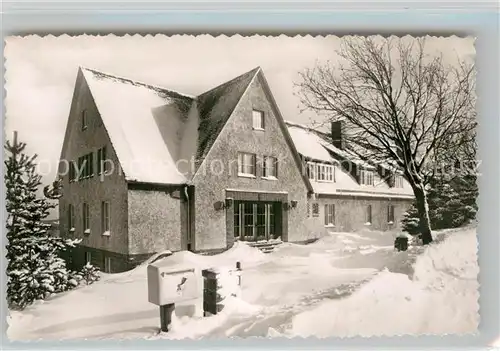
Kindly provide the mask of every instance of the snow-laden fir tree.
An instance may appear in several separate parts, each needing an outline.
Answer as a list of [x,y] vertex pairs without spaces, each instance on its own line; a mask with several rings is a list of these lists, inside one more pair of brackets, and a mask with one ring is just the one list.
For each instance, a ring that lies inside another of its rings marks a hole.
[[82,279],[87,285],[91,285],[95,282],[100,280],[100,271],[99,267],[94,266],[89,262],[87,262],[87,263],[82,269],[79,275],[81,275]]
[[[478,195],[477,176],[470,174],[463,174],[450,179],[444,178],[433,178],[429,181],[428,190],[429,215],[432,227],[437,230],[439,229],[456,228],[470,223],[475,220],[478,208],[476,201]],[[402,226],[404,230],[413,235],[419,233],[419,219],[416,206],[414,204],[405,215],[402,221]]]
[[16,308],[23,308],[38,299],[43,299],[52,294],[65,291],[75,286],[75,281],[70,278],[64,261],[58,254],[69,246],[73,246],[79,241],[71,240],[66,240],[49,235],[48,230],[51,226],[43,221],[49,214],[50,209],[56,207],[44,198],[37,195],[38,190],[41,185],[41,176],[36,173],[35,155],[30,157],[24,153],[26,144],[18,141],[15,133],[12,145],[8,140],[5,146],[6,154],[4,179],[6,188],[7,230],[7,299],[10,306]]

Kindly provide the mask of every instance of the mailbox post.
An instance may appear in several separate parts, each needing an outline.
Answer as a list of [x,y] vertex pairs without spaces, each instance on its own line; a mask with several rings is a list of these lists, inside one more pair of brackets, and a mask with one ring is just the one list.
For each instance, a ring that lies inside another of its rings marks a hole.
[[197,280],[194,267],[173,267],[164,262],[159,261],[148,265],[147,271],[148,289],[148,299],[150,303],[160,306],[160,317],[161,331],[168,332],[172,319],[172,314],[175,309],[175,303],[195,299],[199,296]]
[[201,272],[204,279],[203,288],[203,304],[204,316],[214,315],[222,311],[225,304],[224,300],[230,296],[240,296],[236,291],[241,289],[241,266],[240,262],[236,262],[236,269],[215,269],[217,268],[206,269]]

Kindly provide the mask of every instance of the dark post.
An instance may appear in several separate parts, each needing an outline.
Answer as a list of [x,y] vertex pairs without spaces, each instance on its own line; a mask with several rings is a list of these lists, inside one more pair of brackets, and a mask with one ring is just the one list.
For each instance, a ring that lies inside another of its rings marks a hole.
[[395,249],[399,251],[406,251],[408,247],[408,238],[406,237],[397,237],[395,240]]
[[175,308],[175,304],[171,303],[173,304],[169,304],[160,306],[160,311],[161,327],[161,331],[166,332],[168,332],[170,323],[171,325],[172,318],[172,314]]
[[239,262],[236,262],[236,269],[238,272],[238,286],[242,287],[241,286],[241,270],[242,270],[241,266],[241,262],[237,261]]
[[213,269],[205,269],[201,271],[203,278],[203,314],[206,316],[217,314],[218,311],[217,304],[221,298],[218,296],[217,289],[218,285],[217,279],[218,273]]

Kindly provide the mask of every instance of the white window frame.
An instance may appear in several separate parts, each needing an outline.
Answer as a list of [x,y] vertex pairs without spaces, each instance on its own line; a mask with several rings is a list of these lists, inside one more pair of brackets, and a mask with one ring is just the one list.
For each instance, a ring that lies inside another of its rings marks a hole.
[[277,173],[278,169],[278,161],[276,157],[268,156],[264,156],[263,163],[263,178],[268,179],[277,179],[278,177]]
[[259,110],[254,110],[256,109],[252,110],[252,126],[254,130],[264,130],[265,128],[265,123],[264,112]]
[[88,203],[83,203],[82,208],[82,225],[83,233],[86,234],[90,234],[90,207]]
[[101,204],[101,231],[103,236],[109,236],[110,234],[110,202],[108,201],[102,201]]
[[307,162],[308,172],[308,176],[310,180],[321,182],[327,182],[331,183],[336,182],[336,166],[332,164],[321,163],[315,162]]
[[403,176],[399,174],[396,174],[394,180],[394,187],[399,188],[403,188],[404,186]]
[[364,169],[360,170],[360,184],[363,185],[370,186],[374,186],[374,171],[370,170],[369,170]]
[[[238,176],[255,178],[256,176],[256,155],[252,153],[240,152],[238,154]],[[248,171],[253,171],[254,172],[250,172]]]

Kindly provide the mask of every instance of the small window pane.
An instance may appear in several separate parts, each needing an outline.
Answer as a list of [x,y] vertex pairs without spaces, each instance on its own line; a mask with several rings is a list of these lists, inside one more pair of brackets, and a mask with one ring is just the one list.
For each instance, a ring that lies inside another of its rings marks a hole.
[[264,177],[277,177],[277,159],[273,157],[265,157],[264,160]]
[[264,113],[261,111],[254,110],[252,115],[253,117],[253,128],[256,129],[264,129]]
[[255,163],[256,159],[255,154],[240,153],[238,156],[238,172],[242,174],[254,175],[255,177],[256,171],[256,165]]
[[88,119],[87,110],[83,110],[82,112],[81,119],[81,126],[82,130],[85,130],[88,126]]

